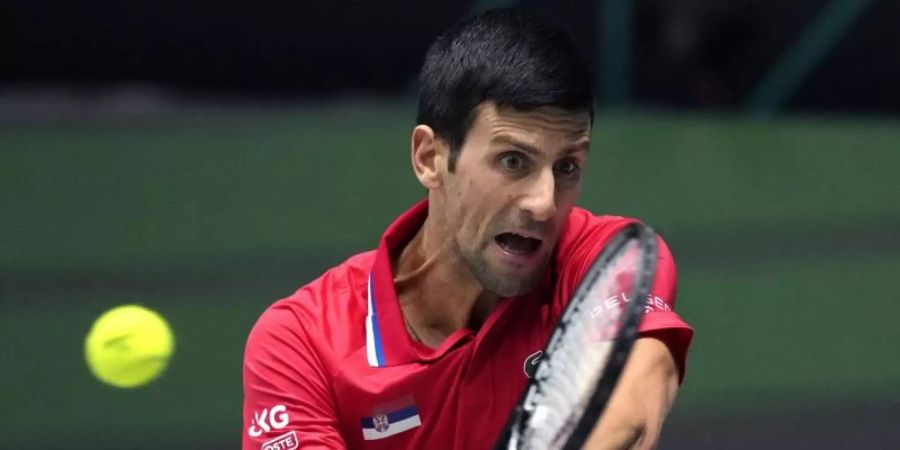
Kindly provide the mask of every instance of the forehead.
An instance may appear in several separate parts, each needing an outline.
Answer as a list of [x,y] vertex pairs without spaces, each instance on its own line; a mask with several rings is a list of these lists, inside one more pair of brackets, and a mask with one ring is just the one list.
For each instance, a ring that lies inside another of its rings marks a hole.
[[534,142],[541,141],[547,143],[556,142],[562,144],[573,144],[585,141],[589,138],[591,121],[589,112],[573,112],[554,107],[541,107],[525,111],[507,107],[499,107],[491,102],[487,102],[480,106],[471,129],[472,132],[484,134],[487,139],[505,135]]

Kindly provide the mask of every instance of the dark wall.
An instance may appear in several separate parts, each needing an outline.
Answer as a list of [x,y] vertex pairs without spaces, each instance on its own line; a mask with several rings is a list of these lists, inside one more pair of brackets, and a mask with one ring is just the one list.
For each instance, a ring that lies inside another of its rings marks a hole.
[[[788,2],[765,0],[731,0],[727,2],[712,0],[637,0],[636,5],[635,44],[635,88],[638,99],[648,103],[723,108],[743,105],[752,90],[813,22],[817,16],[833,0],[799,0]],[[789,100],[789,107],[802,110],[900,112],[900,51],[900,2],[886,0],[859,3],[871,3],[830,48],[825,57]]]
[[324,95],[350,89],[394,91],[403,87],[416,70],[430,41],[469,9],[467,2],[398,0],[378,2],[329,1],[303,2],[279,0],[237,1],[184,0],[134,1],[100,0],[86,3],[61,0],[7,0],[2,8],[2,60],[10,63],[0,76],[0,82],[30,81],[98,84],[127,80],[151,81],[196,89],[261,95],[283,93],[309,95]]
[[[431,1],[397,0],[370,2],[340,0],[327,2],[168,0],[70,2],[62,0],[0,0],[0,85],[62,84],[83,87],[135,81],[161,84],[189,95],[222,95],[284,98],[333,96],[362,92],[389,94],[407,91],[429,43],[440,32],[472,9],[473,1]],[[640,105],[728,109],[743,106],[752,89],[830,0],[735,0],[727,2],[712,0],[635,0],[633,17],[632,78],[635,101]],[[790,98],[789,107],[802,110],[900,113],[900,26],[900,3],[892,0],[875,0],[832,47],[822,63]],[[542,12],[566,26],[597,69],[602,65],[597,43],[603,22],[596,2],[525,0],[513,3]]]

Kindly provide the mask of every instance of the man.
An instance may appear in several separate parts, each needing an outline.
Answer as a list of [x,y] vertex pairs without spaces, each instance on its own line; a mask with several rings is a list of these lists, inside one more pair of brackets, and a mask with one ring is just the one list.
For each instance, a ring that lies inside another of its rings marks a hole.
[[[611,236],[633,219],[594,215],[575,207],[588,154],[593,102],[588,71],[567,35],[536,17],[513,11],[492,11],[463,23],[442,35],[429,49],[422,69],[418,121],[410,139],[413,173],[427,190],[427,198],[399,217],[384,234],[377,250],[356,255],[290,296],[272,305],[261,317],[248,338],[244,364],[244,449],[491,449],[527,381],[526,361],[535,361],[585,269]],[[671,310],[675,299],[675,267],[666,245],[660,241],[659,271],[637,343],[620,382],[587,447],[600,449],[653,448],[677,391],[692,330]]]

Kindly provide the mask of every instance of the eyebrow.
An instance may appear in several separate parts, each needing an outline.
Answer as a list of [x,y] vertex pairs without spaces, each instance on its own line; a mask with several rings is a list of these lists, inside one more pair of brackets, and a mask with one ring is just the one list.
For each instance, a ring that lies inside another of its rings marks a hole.
[[[518,140],[506,134],[496,135],[492,140],[492,142],[501,143],[511,145],[533,156],[542,156],[542,152],[537,148],[527,143]],[[581,151],[589,152],[589,139],[586,139],[573,146],[567,147],[564,151],[565,156]]]

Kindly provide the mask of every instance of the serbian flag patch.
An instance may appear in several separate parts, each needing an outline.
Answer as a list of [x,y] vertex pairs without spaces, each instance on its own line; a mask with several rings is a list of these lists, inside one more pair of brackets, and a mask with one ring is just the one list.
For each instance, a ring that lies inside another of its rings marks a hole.
[[401,400],[377,407],[373,412],[372,417],[365,417],[361,418],[362,433],[365,440],[376,440],[386,438],[412,429],[420,426],[421,422],[418,409],[414,403],[412,397],[407,397]]

